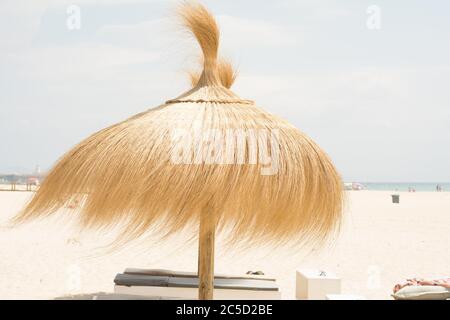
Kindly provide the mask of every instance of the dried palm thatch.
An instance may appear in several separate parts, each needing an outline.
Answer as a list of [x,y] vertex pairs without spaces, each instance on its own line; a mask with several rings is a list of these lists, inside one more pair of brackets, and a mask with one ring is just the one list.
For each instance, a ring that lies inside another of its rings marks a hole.
[[[218,71],[217,71],[220,82],[221,85],[228,89],[233,85],[235,81],[237,76],[237,72],[230,61],[224,59],[220,59],[217,63],[217,67]],[[190,71],[188,73],[191,83],[192,87],[196,87],[202,75],[202,71]]]
[[329,158],[311,139],[287,122],[258,108],[252,101],[242,99],[230,90],[236,74],[229,63],[218,63],[219,29],[213,16],[200,4],[182,4],[180,14],[185,25],[196,38],[203,52],[204,69],[201,74],[193,77],[194,88],[174,99],[93,134],[64,155],[50,172],[29,204],[16,218],[17,223],[50,215],[74,201],[80,201],[79,219],[83,227],[94,228],[123,224],[123,235],[127,240],[139,237],[153,226],[159,225],[162,235],[170,235],[188,226],[197,225],[206,217],[215,223],[218,232],[228,230],[231,239],[278,244],[288,240],[306,240],[310,242],[321,242],[340,223],[343,201],[343,195],[341,179]]

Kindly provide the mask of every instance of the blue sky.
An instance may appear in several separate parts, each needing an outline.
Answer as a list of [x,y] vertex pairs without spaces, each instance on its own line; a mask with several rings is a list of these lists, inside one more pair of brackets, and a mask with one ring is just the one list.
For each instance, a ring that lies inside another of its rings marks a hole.
[[[242,97],[254,100],[263,108],[285,118],[309,135],[327,151],[346,180],[363,181],[450,181],[450,44],[448,40],[450,29],[450,3],[446,1],[397,0],[393,1],[336,0],[222,1],[203,1],[217,16],[222,32],[222,53],[233,60],[239,70],[239,77],[232,89]],[[38,163],[45,170],[73,145],[93,132],[139,112],[158,105],[188,89],[189,85],[185,72],[195,63],[198,50],[194,43],[179,30],[174,15],[175,1],[149,0],[84,0],[60,1],[2,0],[0,4],[0,87],[0,172],[31,172]],[[80,8],[81,28],[73,31],[67,28],[68,7],[73,4]],[[380,29],[369,29],[366,22],[372,15],[366,11],[374,4],[380,11]]]

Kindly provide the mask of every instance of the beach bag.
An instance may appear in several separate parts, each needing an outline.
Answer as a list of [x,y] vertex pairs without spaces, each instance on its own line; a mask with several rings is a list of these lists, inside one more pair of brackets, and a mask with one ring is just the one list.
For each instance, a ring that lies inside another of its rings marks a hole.
[[398,291],[392,295],[394,299],[399,300],[443,300],[450,299],[450,288],[445,288],[441,286],[406,286]]

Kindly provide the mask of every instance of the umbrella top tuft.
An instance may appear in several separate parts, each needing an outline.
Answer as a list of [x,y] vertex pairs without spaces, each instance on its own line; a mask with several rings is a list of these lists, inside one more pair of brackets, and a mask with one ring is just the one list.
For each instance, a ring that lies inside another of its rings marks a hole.
[[204,64],[204,68],[196,87],[208,86],[217,86],[221,85],[217,60],[220,36],[219,28],[212,14],[201,4],[194,2],[185,2],[178,8],[179,15],[184,25],[194,36],[197,40],[203,52]]
[[[231,63],[231,62],[222,58],[218,60],[217,64],[218,72],[221,84],[229,90],[235,81],[237,76],[237,72]],[[192,71],[188,73],[190,78],[192,87],[196,87],[199,82],[202,72]]]

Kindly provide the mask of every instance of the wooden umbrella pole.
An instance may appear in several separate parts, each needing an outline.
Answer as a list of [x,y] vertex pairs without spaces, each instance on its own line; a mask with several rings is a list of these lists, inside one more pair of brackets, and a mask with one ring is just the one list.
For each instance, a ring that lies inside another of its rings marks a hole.
[[199,234],[199,251],[198,266],[199,288],[199,292],[198,296],[199,300],[213,300],[214,278],[214,256],[215,234],[215,221],[213,213],[207,207],[201,212]]

